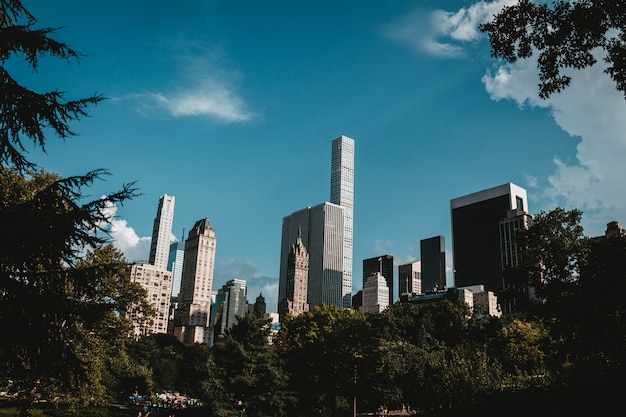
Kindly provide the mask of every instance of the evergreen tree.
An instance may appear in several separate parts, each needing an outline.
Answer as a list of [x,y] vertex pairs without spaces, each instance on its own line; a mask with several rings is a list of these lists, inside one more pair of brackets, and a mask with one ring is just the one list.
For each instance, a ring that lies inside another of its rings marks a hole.
[[10,379],[23,388],[24,400],[23,415],[28,415],[31,401],[37,391],[67,402],[104,401],[101,380],[104,357],[110,345],[118,343],[129,327],[119,314],[134,308],[148,312],[145,295],[127,276],[127,262],[120,253],[108,245],[107,227],[110,220],[104,209],[137,195],[132,184],[124,185],[121,190],[92,201],[84,198],[84,189],[108,174],[106,170],[98,169],[79,176],[63,178],[39,168],[25,157],[26,145],[31,144],[45,151],[46,133],[51,133],[63,139],[75,135],[69,124],[86,114],[86,108],[101,101],[98,95],[69,101],[58,91],[39,93],[22,86],[11,77],[5,66],[9,59],[22,59],[36,72],[40,57],[49,56],[64,59],[79,58],[79,53],[50,37],[56,31],[50,28],[36,29],[36,20],[18,0],[0,0],[0,236],[0,322],[0,327],[7,333],[0,341],[0,377]]

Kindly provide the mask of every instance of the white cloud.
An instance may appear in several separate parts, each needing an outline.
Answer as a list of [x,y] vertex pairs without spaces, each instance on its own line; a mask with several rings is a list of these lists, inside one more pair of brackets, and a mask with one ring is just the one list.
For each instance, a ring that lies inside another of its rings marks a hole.
[[245,102],[237,91],[237,85],[241,77],[238,71],[231,69],[227,69],[230,65],[224,62],[220,49],[213,49],[194,40],[185,40],[171,47],[175,50],[173,58],[178,64],[179,68],[176,74],[172,74],[172,81],[166,86],[160,86],[158,90],[146,93],[128,95],[124,98],[139,101],[137,111],[145,115],[164,110],[172,117],[204,117],[229,123],[248,121],[255,117],[254,113],[248,110]]
[[498,0],[493,2],[479,1],[466,8],[462,8],[454,13],[441,10],[430,11],[420,10],[415,11],[400,19],[391,23],[385,28],[385,32],[389,37],[410,45],[416,50],[440,57],[461,57],[465,55],[461,42],[476,41],[480,38],[479,24],[487,22],[500,10],[505,6],[517,3],[517,0]]
[[133,228],[129,226],[126,220],[115,218],[117,211],[117,206],[111,203],[103,212],[110,220],[109,232],[114,246],[118,249],[123,252],[126,258],[130,262],[147,262],[151,241],[151,237],[139,237]]
[[570,86],[546,100],[539,100],[537,94],[539,81],[536,68],[536,59],[528,59],[500,66],[494,74],[488,73],[482,78],[486,88],[493,100],[510,99],[521,105],[548,107],[556,123],[578,141],[575,163],[564,162],[558,155],[554,157],[555,171],[547,179],[543,193],[553,207],[580,208],[584,214],[583,224],[587,234],[594,235],[601,234],[609,221],[616,220],[626,222],[626,194],[622,192],[622,181],[626,176],[626,137],[624,133],[626,129],[626,101],[623,94],[617,91],[613,82],[605,73],[602,59],[593,67],[578,71],[571,72],[572,82]]

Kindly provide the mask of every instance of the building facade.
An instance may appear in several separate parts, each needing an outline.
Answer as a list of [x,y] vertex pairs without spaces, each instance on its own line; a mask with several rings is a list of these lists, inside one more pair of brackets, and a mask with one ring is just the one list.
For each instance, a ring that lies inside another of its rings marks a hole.
[[398,286],[400,299],[407,295],[416,295],[422,293],[421,272],[421,261],[416,261],[398,266]]
[[301,237],[301,231],[299,231],[298,237],[295,243],[291,246],[287,260],[287,270],[286,293],[284,298],[279,301],[279,314],[281,322],[287,314],[294,316],[309,311],[308,296],[309,264],[309,255]]
[[279,287],[279,300],[286,300],[287,290],[287,278],[288,260],[291,243],[296,241],[299,233],[309,255],[309,268],[307,294],[307,301],[310,307],[323,304],[343,306],[344,288],[343,283],[344,271],[343,264],[344,260],[343,253],[343,207],[326,202],[316,206],[305,208],[283,218],[281,249],[281,257]]
[[389,293],[390,293],[386,278],[378,272],[373,272],[367,279],[363,288],[363,295],[361,311],[365,313],[381,313],[387,308],[390,303]]
[[445,238],[442,236],[436,236],[431,238],[420,240],[421,267],[421,281],[423,290],[428,291],[446,288],[446,265]]
[[174,213],[175,197],[164,195],[159,200],[157,214],[154,220],[149,257],[149,263],[163,270],[167,270],[167,266],[169,254],[169,249],[172,232],[173,219]]
[[351,305],[352,289],[353,253],[353,225],[354,203],[354,167],[355,143],[353,139],[342,135],[332,141],[331,164],[330,202],[343,207],[343,261],[342,294],[342,306],[349,309]]
[[155,315],[150,317],[143,317],[131,311],[130,317],[133,324],[133,333],[136,338],[150,334],[159,333],[167,333],[170,308],[170,298],[172,283],[172,273],[153,265],[147,264],[140,265],[132,265],[130,272],[131,281],[140,284],[147,292],[147,300],[155,310]]
[[383,255],[363,260],[363,288],[365,283],[372,273],[380,273],[386,280],[389,291],[389,301],[391,304],[395,300],[393,288],[394,286],[394,263],[393,256],[389,255]]
[[178,299],[178,308],[175,312],[174,334],[183,342],[191,343],[195,342],[210,343],[210,334],[208,330],[208,323],[213,295],[212,288],[216,247],[216,238],[215,233],[207,217],[196,222],[191,230],[185,243],[185,247],[180,291]]
[[500,222],[505,219],[509,211],[519,209],[527,213],[528,207],[526,190],[512,183],[508,183],[499,186],[481,191],[451,200],[450,204],[451,210],[455,286],[462,287],[483,284],[487,291],[497,292],[503,289],[502,265],[500,247]]
[[245,280],[237,279],[231,279],[218,290],[214,304],[211,309],[211,317],[210,322],[211,333],[213,338],[211,344],[225,335],[225,332],[237,323],[238,317],[243,317],[248,312],[247,291],[247,285]]
[[184,255],[184,242],[179,241],[175,241],[170,244],[169,254],[168,259],[167,270],[172,272],[173,279],[172,290],[172,297],[177,297],[180,291],[182,274]]

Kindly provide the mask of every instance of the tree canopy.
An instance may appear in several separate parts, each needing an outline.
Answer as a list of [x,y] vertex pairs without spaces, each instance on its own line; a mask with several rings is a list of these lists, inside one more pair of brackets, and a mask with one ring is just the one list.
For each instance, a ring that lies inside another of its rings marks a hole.
[[531,0],[519,0],[517,4],[505,7],[488,23],[481,25],[481,31],[488,34],[492,49],[492,56],[514,62],[518,59],[526,59],[537,53],[540,82],[539,87],[539,96],[544,99],[570,85],[571,77],[563,70],[587,68],[597,63],[597,53],[603,53],[607,67],[605,71],[614,81],[617,89],[626,95],[626,0],[555,0],[551,4],[535,3]]
[[69,125],[86,115],[86,108],[103,100],[99,95],[68,101],[60,91],[36,92],[19,84],[7,71],[5,64],[12,59],[22,60],[35,72],[39,61],[45,56],[64,59],[78,58],[80,54],[65,44],[52,38],[55,28],[35,29],[37,21],[18,0],[0,0],[0,236],[0,322],[0,326],[7,334],[0,340],[0,378],[12,380],[21,387],[26,401],[23,413],[28,415],[28,401],[37,390],[65,402],[97,401],[105,391],[102,382],[104,362],[111,349],[124,342],[130,326],[121,314],[129,309],[150,312],[143,289],[130,281],[127,262],[122,253],[109,244],[107,229],[110,220],[105,209],[135,196],[137,192],[132,183],[123,185],[120,190],[91,201],[85,197],[84,190],[109,173],[103,169],[96,169],[85,174],[65,178],[45,171],[26,157],[28,143],[45,151],[48,134],[63,138],[76,135]]

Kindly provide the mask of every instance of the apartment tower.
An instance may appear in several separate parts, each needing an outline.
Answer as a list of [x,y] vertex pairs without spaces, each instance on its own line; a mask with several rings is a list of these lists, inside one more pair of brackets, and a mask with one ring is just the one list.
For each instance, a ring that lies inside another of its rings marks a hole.
[[299,210],[283,218],[279,283],[279,303],[287,297],[287,270],[290,247],[300,233],[301,239],[309,254],[309,273],[307,301],[310,307],[323,304],[350,308],[351,304],[352,280],[354,172],[354,140],[343,135],[332,141],[331,176],[331,202],[326,202]]
[[385,277],[379,272],[374,272],[368,276],[363,287],[362,294],[362,302],[361,311],[365,313],[380,313],[384,311],[390,303],[390,296],[389,298],[390,291]]
[[216,246],[215,230],[211,227],[208,217],[196,222],[189,233],[185,245],[180,291],[178,300],[179,306],[175,313],[175,320],[174,333],[180,341],[188,343],[202,343],[209,344],[211,339],[208,329],[210,311],[213,292],[212,287]]
[[159,200],[157,214],[154,220],[152,236],[149,257],[149,263],[163,270],[167,270],[167,268],[174,213],[175,197],[164,195]]
[[354,166],[355,144],[353,139],[342,135],[332,141],[330,202],[338,205],[344,208],[343,214],[344,218],[343,225],[343,269],[342,292],[342,306],[349,309],[351,305],[353,257],[353,222],[354,200]]

